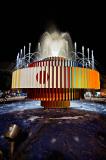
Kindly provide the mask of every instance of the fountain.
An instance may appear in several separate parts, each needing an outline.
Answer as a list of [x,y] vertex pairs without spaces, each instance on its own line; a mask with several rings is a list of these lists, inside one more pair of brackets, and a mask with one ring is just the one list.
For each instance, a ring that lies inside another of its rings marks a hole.
[[47,32],[44,33],[41,38],[41,57],[44,58],[52,56],[51,57],[59,56],[69,58],[74,57],[71,55],[73,51],[73,46],[71,38],[69,34],[67,33],[61,33],[54,31],[56,32],[51,33],[51,34]]
[[70,100],[77,99],[81,98],[82,92],[88,90],[88,89],[92,90],[99,89],[100,87],[100,81],[99,72],[95,70],[94,61],[94,55],[92,50],[92,55],[90,59],[90,52],[88,48],[87,52],[88,50],[87,58],[86,58],[84,45],[83,47],[82,45],[82,53],[78,52],[76,41],[73,48],[73,46],[71,38],[69,34],[67,33],[62,33],[55,31],[51,33],[47,32],[45,32],[42,36],[40,42],[38,43],[38,47],[37,52],[31,53],[31,43],[29,43],[29,53],[25,55],[25,47],[24,50],[24,55],[22,58],[22,49],[21,51],[21,55],[18,54],[17,59],[17,67],[12,76],[12,88],[15,89],[21,89],[23,88],[27,90],[28,96],[31,99],[37,100],[41,100],[41,106],[43,106],[46,108],[66,108],[70,106]]

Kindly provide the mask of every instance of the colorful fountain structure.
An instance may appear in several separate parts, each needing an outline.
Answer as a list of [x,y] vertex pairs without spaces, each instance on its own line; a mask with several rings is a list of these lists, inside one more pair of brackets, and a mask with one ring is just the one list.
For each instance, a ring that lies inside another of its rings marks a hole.
[[41,105],[45,108],[68,108],[70,105],[70,100],[77,99],[81,97],[82,92],[89,89],[90,90],[95,90],[100,89],[100,79],[99,72],[95,69],[95,65],[93,51],[92,49],[90,58],[90,51],[88,47],[87,52],[87,56],[85,56],[85,53],[84,46],[82,46],[82,52],[78,52],[77,49],[77,45],[75,41],[74,46],[73,46],[71,38],[69,34],[65,33],[55,32],[51,33],[46,32],[42,35],[41,40],[38,44],[38,48],[37,52],[35,52],[31,53],[31,43],[29,43],[29,53],[25,54],[25,45],[23,50],[21,49],[20,53],[18,53],[16,61],[16,67],[12,75],[12,89],[23,89],[27,90],[28,98],[35,100],[39,100],[41,101]]

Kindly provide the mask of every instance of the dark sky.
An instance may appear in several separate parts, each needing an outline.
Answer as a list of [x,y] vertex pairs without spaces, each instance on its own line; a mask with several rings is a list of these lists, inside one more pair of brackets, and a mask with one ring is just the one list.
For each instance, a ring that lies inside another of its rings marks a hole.
[[60,31],[67,32],[69,32],[72,38],[73,42],[77,41],[79,51],[81,50],[81,46],[83,45],[87,48],[88,47],[94,50],[94,55],[96,59],[100,64],[101,71],[102,70],[105,74],[106,68],[106,61],[104,57],[105,55],[105,21],[106,17],[105,16],[105,12],[104,8],[105,6],[103,3],[95,1],[94,3],[89,1],[88,2],[86,1],[82,3],[78,3],[77,1],[72,1],[70,0],[70,3],[67,3],[67,1],[61,2],[50,0],[49,2],[39,2],[39,3],[36,1],[32,3],[31,1],[27,2],[22,2],[24,3],[18,1],[10,2],[5,2],[0,5],[0,40],[0,62],[5,61],[9,61],[11,62],[15,60],[17,53],[24,45],[28,45],[29,42],[31,42],[33,46],[33,52],[43,32],[46,31],[49,25],[54,23]]

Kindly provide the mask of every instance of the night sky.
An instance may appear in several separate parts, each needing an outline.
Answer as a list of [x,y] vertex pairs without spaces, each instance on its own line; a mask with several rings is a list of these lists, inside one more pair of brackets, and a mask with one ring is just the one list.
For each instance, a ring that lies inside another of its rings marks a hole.
[[63,32],[69,32],[73,41],[78,43],[78,50],[81,51],[81,47],[83,44],[86,48],[90,47],[89,48],[94,50],[94,55],[96,59],[99,63],[99,67],[104,74],[106,73],[106,61],[104,57],[105,55],[105,19],[106,19],[105,15],[104,4],[102,3],[97,2],[97,1],[90,3],[90,1],[83,3],[79,3],[76,1],[70,1],[70,4],[66,1],[59,3],[56,2],[52,0],[53,1],[45,2],[39,2],[39,4],[36,0],[33,4],[31,1],[22,3],[22,2],[17,1],[11,2],[5,2],[0,5],[1,9],[0,10],[0,62],[7,61],[11,62],[15,60],[16,58],[17,53],[24,45],[28,46],[28,43],[31,42],[33,47],[32,52],[36,49],[37,44],[43,32],[48,30],[48,29],[51,24],[55,24],[57,27],[57,29]]

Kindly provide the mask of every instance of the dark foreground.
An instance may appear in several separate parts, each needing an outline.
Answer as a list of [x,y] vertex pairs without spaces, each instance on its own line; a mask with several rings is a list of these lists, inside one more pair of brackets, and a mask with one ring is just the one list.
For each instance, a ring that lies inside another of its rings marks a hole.
[[7,160],[9,159],[9,144],[8,140],[4,138],[3,134],[5,133],[9,126],[9,125],[14,123],[19,125],[22,129],[22,133],[20,137],[16,143],[14,155],[14,160],[105,160],[106,158],[106,116],[91,112],[83,112],[85,111],[71,109],[67,111],[51,110],[36,109],[34,110],[29,110],[5,114],[0,116],[0,150],[2,150],[4,159]]

